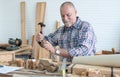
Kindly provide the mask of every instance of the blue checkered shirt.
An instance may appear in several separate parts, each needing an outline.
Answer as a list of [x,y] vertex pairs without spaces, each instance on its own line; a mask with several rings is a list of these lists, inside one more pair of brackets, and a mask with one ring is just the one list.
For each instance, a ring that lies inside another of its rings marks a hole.
[[[47,36],[45,36],[45,39],[49,41],[53,46],[60,46],[58,47],[63,48],[67,50],[71,57],[78,56],[89,56],[94,54],[96,50],[95,45],[96,41],[96,37],[92,27],[88,22],[83,21],[82,22],[78,16],[77,19],[77,20],[75,24],[71,27],[62,26],[53,33],[52,33]],[[70,59],[69,61],[71,61]]]

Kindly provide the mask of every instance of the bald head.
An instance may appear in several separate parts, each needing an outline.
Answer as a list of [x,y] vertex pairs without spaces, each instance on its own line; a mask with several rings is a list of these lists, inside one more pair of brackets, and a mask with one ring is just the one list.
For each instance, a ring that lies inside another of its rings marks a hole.
[[77,11],[76,11],[75,7],[72,2],[65,2],[61,5],[60,10],[62,20],[66,27],[71,27],[76,21],[76,15]]
[[60,7],[60,9],[64,6],[68,5],[74,8],[75,10],[75,7],[73,3],[71,2],[64,2]]

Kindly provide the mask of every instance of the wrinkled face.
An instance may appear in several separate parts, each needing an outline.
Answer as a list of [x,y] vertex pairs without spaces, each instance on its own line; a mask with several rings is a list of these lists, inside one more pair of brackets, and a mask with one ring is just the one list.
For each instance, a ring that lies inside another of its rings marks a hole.
[[63,22],[66,27],[71,27],[76,21],[76,11],[72,6],[68,5],[65,5],[61,7],[60,11],[61,13],[61,17]]

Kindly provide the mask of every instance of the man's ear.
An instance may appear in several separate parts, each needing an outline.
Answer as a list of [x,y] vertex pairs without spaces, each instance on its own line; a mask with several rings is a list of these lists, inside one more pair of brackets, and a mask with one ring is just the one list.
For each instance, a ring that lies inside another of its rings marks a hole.
[[77,15],[77,10],[75,10],[75,14]]

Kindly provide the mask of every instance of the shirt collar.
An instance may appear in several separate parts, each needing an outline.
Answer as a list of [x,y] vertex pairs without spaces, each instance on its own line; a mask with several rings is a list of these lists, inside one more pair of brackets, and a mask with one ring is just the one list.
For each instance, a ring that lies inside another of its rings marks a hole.
[[81,24],[82,22],[78,16],[77,19],[73,26],[77,29],[81,28],[82,25]]

